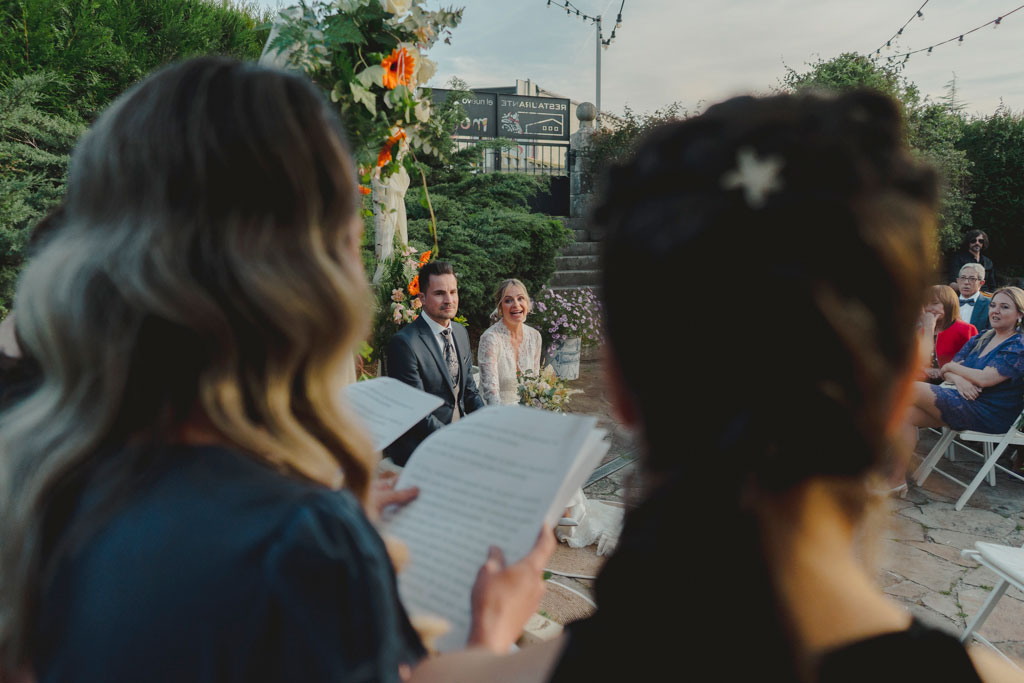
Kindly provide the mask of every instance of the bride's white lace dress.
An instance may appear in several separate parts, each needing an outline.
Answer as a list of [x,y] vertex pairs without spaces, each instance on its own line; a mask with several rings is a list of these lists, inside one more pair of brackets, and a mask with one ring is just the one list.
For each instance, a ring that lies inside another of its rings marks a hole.
[[[500,319],[484,332],[480,339],[478,350],[478,364],[480,368],[480,392],[487,405],[519,404],[517,371],[539,373],[542,342],[540,332],[527,325],[523,325],[524,332],[517,359],[513,349],[511,335],[507,327]],[[601,502],[587,499],[582,490],[578,490],[566,505],[572,518],[578,521],[578,527],[559,526],[556,531],[557,537],[571,547],[578,548],[597,543],[597,552],[602,555],[612,550],[617,542],[623,519],[623,510]]]
[[478,350],[478,364],[480,368],[480,394],[487,405],[518,404],[519,400],[517,370],[539,373],[542,342],[540,333],[534,328],[523,324],[523,338],[520,344],[517,359],[514,354],[511,335],[507,326],[500,319],[484,332],[480,339]]

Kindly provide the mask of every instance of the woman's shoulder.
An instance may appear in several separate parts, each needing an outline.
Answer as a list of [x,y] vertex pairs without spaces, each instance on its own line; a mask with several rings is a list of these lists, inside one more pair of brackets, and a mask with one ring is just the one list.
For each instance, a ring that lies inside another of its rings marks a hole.
[[538,340],[541,336],[541,333],[536,328],[526,324],[524,324],[525,335],[526,334]]
[[501,339],[510,337],[507,326],[500,320],[493,323],[481,334],[480,341],[482,342],[486,339],[491,342],[495,342]]
[[819,663],[817,680],[824,683],[834,681],[874,680],[878,681],[899,680],[931,674],[942,680],[981,681],[968,653],[956,637],[934,628],[928,627],[915,620],[908,629],[876,635],[837,648],[825,654]]
[[954,321],[948,330],[953,334],[968,339],[978,334],[977,328],[972,324],[959,319]]

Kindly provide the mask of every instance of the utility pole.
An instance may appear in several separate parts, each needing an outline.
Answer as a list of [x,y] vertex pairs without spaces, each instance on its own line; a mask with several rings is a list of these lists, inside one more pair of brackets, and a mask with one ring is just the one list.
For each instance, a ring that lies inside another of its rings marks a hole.
[[576,16],[583,20],[592,22],[595,26],[596,52],[596,81],[595,94],[596,122],[599,126],[601,107],[601,54],[602,48],[607,48],[615,39],[617,29],[622,26],[622,11],[625,0],[621,0],[620,6],[615,25],[608,40],[603,38],[602,29],[602,17],[583,14],[570,0],[547,0],[547,6],[551,6],[553,2],[558,8],[566,10],[566,14],[571,15],[574,11]]
[[601,110],[601,62],[602,40],[601,17],[599,14],[595,20],[596,34],[596,85],[595,104],[597,112],[597,117],[595,121],[599,122]]

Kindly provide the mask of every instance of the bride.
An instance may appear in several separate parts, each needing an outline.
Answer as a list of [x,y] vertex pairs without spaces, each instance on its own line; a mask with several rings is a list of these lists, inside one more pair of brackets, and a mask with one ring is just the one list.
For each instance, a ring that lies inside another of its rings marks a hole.
[[[487,405],[519,404],[518,373],[529,371],[539,375],[542,343],[540,332],[524,323],[532,305],[526,287],[520,280],[512,278],[502,281],[495,293],[496,308],[491,317],[495,322],[481,335],[478,351],[480,374],[479,389]],[[588,500],[579,489],[569,501],[565,514],[556,531],[558,538],[572,547],[582,547],[596,543],[601,556],[611,551],[617,541],[622,522],[622,509],[599,502]]]

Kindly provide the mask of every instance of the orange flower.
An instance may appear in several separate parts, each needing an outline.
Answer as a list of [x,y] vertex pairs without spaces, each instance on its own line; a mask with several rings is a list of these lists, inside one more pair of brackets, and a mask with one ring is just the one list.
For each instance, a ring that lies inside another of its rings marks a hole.
[[387,139],[386,145],[391,146],[398,142],[407,138],[407,136],[404,129],[399,128],[397,133]]
[[407,289],[411,296],[418,296],[420,292],[419,282],[417,274],[409,284]]
[[363,195],[370,195],[372,191],[371,188],[364,186],[360,185],[358,188],[359,192]]
[[389,89],[393,89],[399,85],[409,85],[414,70],[415,60],[404,47],[400,49],[394,49],[390,56],[386,57],[381,64],[385,71],[383,78],[383,86]]
[[419,262],[420,267],[421,267],[430,261],[432,250],[429,250],[423,253],[422,253],[420,257]]
[[382,167],[391,162],[392,158],[391,152],[393,145],[407,138],[406,134],[404,130],[400,128],[396,134],[388,138],[379,153],[377,163],[378,167]]

